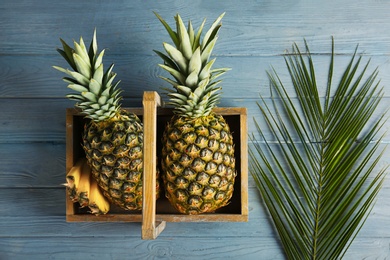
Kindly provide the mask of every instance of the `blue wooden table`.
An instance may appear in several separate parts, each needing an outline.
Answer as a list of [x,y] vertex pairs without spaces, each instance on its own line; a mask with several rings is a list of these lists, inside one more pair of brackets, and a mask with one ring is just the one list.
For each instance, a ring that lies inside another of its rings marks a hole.
[[[311,48],[317,68],[319,82],[325,84],[332,36],[336,39],[336,68],[343,70],[358,43],[359,53],[371,60],[371,68],[379,67],[381,82],[385,89],[385,96],[378,113],[390,107],[390,0],[354,1],[350,0],[310,1],[289,0],[193,1],[170,0],[166,1],[70,1],[46,0],[39,1],[3,0],[0,5],[0,253],[0,259],[253,259],[284,259],[283,251],[253,181],[249,178],[249,221],[245,223],[169,223],[158,239],[151,241],[141,240],[141,223],[69,223],[65,222],[65,189],[61,184],[65,182],[65,109],[74,105],[63,97],[69,92],[59,73],[50,67],[54,65],[67,66],[56,51],[60,37],[68,42],[81,36],[88,42],[96,26],[100,48],[107,48],[105,62],[113,62],[124,92],[124,107],[141,107],[143,91],[162,91],[161,87],[166,85],[158,76],[164,72],[156,65],[161,61],[152,49],[162,50],[162,42],[169,39],[152,11],[157,12],[173,25],[173,15],[179,13],[185,21],[191,18],[196,29],[206,16],[208,25],[222,12],[226,12],[214,54],[217,58],[215,66],[233,68],[223,78],[223,93],[220,106],[248,107],[248,133],[254,132],[253,117],[261,118],[256,105],[260,94],[269,99],[267,71],[273,65],[282,77],[287,76],[282,55],[295,41],[302,47],[304,37]],[[387,177],[370,216],[344,259],[390,259],[390,179]],[[387,150],[381,165],[389,164],[390,150]],[[390,135],[388,132],[380,145],[383,147],[390,142]],[[383,128],[389,130],[390,122]]]

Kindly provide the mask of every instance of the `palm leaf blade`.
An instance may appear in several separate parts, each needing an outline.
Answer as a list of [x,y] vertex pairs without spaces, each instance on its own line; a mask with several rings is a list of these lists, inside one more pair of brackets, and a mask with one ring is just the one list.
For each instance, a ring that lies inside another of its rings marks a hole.
[[[314,64],[307,43],[305,42],[306,54],[302,54],[295,43],[291,53],[284,59],[297,97],[297,101],[290,97],[282,81],[274,70],[269,74],[272,106],[267,105],[263,97],[257,105],[267,125],[260,126],[255,119],[256,129],[262,141],[253,134],[249,137],[253,144],[249,153],[251,159],[250,170],[280,238],[286,255],[290,259],[337,259],[343,256],[365,222],[371,211],[386,174],[386,167],[378,171],[377,167],[384,151],[378,153],[382,137],[374,140],[384,123],[384,114],[372,124],[367,124],[373,116],[383,95],[376,78],[378,73],[376,69],[366,77],[369,62],[359,71],[362,57],[357,58],[357,47],[340,80],[332,97],[333,65],[334,67],[334,43],[332,38],[332,53],[328,73],[328,79],[325,97],[320,98],[316,81]],[[262,129],[267,129],[273,136],[275,144],[267,140]]]

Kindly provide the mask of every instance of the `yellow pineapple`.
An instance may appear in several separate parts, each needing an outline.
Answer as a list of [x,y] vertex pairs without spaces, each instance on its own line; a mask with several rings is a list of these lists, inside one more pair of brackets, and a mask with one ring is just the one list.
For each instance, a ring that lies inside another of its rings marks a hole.
[[[80,108],[82,112],[89,121],[85,125],[83,136],[83,147],[94,177],[109,201],[127,210],[140,210],[142,206],[143,141],[143,124],[136,115],[121,109],[122,90],[118,88],[119,81],[113,83],[117,73],[112,72],[113,64],[104,72],[102,60],[105,50],[98,53],[98,49],[95,31],[88,51],[81,36],[79,43],[74,42],[74,48],[70,47],[66,42],[61,39],[63,49],[58,49],[58,51],[73,69],[66,69],[55,65],[54,68],[68,75],[62,79],[68,83],[68,87],[77,93],[67,95],[68,98],[77,101],[76,107]],[[157,184],[157,195],[160,186]]]
[[160,77],[173,86],[174,90],[170,90],[168,94],[170,98],[169,104],[173,105],[175,114],[166,127],[163,135],[162,164],[164,185],[167,197],[172,205],[179,211],[186,214],[197,214],[211,212],[228,204],[233,194],[234,183],[236,175],[233,138],[228,125],[221,115],[216,115],[212,110],[219,100],[220,80],[214,80],[226,72],[227,68],[212,69],[215,59],[209,59],[218,37],[218,32],[221,26],[220,22],[224,15],[219,16],[201,40],[205,19],[196,33],[190,20],[187,29],[179,15],[174,16],[177,28],[175,32],[156,12],[156,15],[169,34],[174,44],[162,43],[167,55],[159,51],[155,51],[165,62],[159,66],[170,73],[173,78]]

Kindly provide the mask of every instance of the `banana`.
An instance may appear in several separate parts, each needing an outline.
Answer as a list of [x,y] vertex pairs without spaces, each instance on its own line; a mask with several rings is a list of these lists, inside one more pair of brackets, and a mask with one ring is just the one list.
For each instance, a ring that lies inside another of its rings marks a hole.
[[103,195],[95,179],[91,177],[91,182],[89,198],[89,207],[91,211],[91,213],[96,215],[101,214],[105,214],[109,211],[110,207],[110,205],[106,198]]
[[67,187],[67,191],[69,196],[73,202],[78,202],[81,207],[90,207],[91,213],[96,215],[101,214],[105,214],[110,210],[110,205],[99,188],[95,179],[91,175],[91,170],[85,158],[81,158],[83,159],[78,160],[76,164],[71,169],[67,175],[66,178],[67,183],[63,184]]
[[78,200],[77,192],[77,188],[79,185],[81,173],[84,162],[83,160],[79,160],[71,169],[68,173],[66,177],[66,181],[68,181],[64,184],[67,188],[68,193],[70,197],[74,202]]
[[86,161],[86,159],[82,159],[83,161],[83,165],[81,169],[81,173],[80,180],[78,188],[77,186],[78,201],[79,202],[81,207],[89,206],[90,181],[90,179],[91,171]]

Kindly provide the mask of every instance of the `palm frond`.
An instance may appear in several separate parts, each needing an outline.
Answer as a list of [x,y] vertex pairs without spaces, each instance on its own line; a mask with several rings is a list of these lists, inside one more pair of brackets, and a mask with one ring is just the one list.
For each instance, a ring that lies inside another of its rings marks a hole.
[[[385,176],[387,167],[378,170],[377,165],[384,151],[379,150],[382,137],[375,139],[384,123],[384,114],[372,124],[367,124],[372,117],[383,95],[377,80],[377,69],[367,76],[368,61],[361,70],[362,57],[357,57],[357,48],[333,92],[334,43],[332,38],[332,51],[328,74],[325,97],[320,97],[316,80],[315,67],[307,44],[305,41],[305,54],[301,53],[297,45],[293,44],[292,53],[286,56],[285,61],[297,98],[290,97],[283,82],[274,69],[268,73],[272,104],[268,104],[262,97],[257,105],[267,125],[260,125],[255,118],[257,134],[253,133],[250,137],[253,145],[250,150],[250,171],[260,192],[278,233],[288,259],[335,259],[343,256],[363,225],[374,205],[375,198],[381,187]],[[272,132],[274,140],[267,140],[264,131]]]

